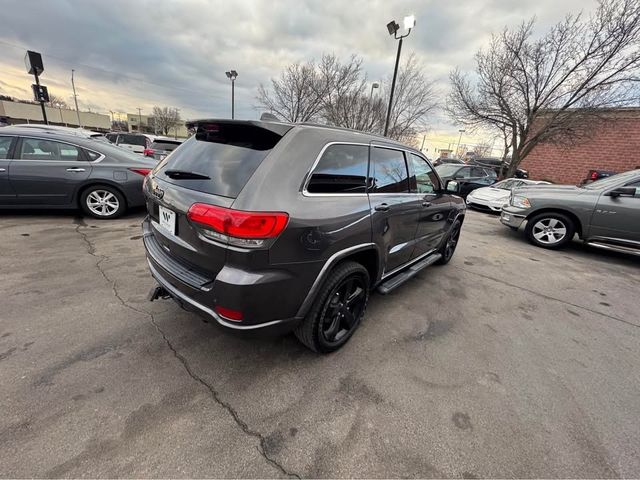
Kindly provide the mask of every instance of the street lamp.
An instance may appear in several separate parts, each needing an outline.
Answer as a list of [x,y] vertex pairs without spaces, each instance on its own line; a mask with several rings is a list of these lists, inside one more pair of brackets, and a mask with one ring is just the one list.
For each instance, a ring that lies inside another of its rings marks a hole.
[[57,102],[52,105],[56,107],[59,109],[60,119],[60,124],[65,123],[63,119],[62,110],[62,104],[58,102]]
[[395,87],[399,62],[403,39],[409,35],[414,27],[416,22],[414,14],[404,17],[404,27],[407,32],[405,35],[398,36],[398,32],[400,27],[397,22],[393,20],[387,24],[389,35],[393,35],[396,40],[399,40],[394,72],[391,89],[388,109],[385,123],[384,134],[386,137],[388,130]]
[[237,71],[233,70],[232,70],[225,72],[227,77],[231,80],[232,86],[231,108],[231,116],[233,120],[234,118],[234,87],[235,79],[236,79],[238,75]]
[[460,129],[459,131],[460,135],[459,134],[459,139],[456,151],[456,154],[459,155],[459,151],[462,134],[466,131],[464,129]]
[[374,89],[378,89],[380,85],[379,84],[378,82],[373,82],[371,86],[370,95],[370,100],[371,100],[373,92]]

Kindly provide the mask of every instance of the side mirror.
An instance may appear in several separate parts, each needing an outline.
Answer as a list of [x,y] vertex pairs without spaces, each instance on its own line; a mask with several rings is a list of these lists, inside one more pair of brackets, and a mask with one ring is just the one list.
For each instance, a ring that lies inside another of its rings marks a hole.
[[459,184],[457,181],[453,180],[448,180],[445,184],[445,189],[447,192],[454,193],[458,193],[459,189]]
[[636,195],[636,188],[634,187],[618,187],[611,191],[606,195],[608,195],[615,198],[615,197],[624,196],[630,196],[632,197]]

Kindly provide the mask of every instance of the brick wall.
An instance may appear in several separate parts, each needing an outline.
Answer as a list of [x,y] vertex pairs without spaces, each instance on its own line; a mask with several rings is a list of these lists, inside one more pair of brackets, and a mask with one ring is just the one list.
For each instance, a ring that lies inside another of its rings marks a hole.
[[596,129],[589,138],[581,140],[578,145],[571,147],[565,147],[547,143],[537,145],[527,157],[521,162],[521,168],[528,170],[531,179],[546,179],[555,183],[576,184],[587,177],[588,171],[592,169],[607,170],[621,172],[640,167],[640,109],[625,109],[612,114],[608,121]]

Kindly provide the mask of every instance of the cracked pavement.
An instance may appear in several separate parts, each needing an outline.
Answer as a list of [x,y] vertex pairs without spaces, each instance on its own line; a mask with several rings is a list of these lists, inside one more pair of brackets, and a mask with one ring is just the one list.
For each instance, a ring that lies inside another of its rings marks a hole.
[[262,339],[233,336],[166,301],[148,303],[145,296],[154,284],[148,272],[141,240],[141,211],[108,223],[67,214],[6,213],[0,218],[1,268],[0,349],[0,476],[13,477],[640,477],[640,322],[638,298],[640,291],[640,259],[588,249],[578,244],[558,253],[529,246],[521,235],[499,225],[498,218],[470,211],[454,261],[446,267],[431,267],[389,297],[372,296],[364,324],[343,351],[322,357],[305,350],[292,336]]

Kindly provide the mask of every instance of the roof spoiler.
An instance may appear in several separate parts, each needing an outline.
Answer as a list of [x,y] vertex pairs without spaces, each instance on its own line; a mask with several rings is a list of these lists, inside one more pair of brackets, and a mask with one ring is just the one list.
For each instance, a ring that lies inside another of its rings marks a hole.
[[195,133],[199,131],[210,131],[218,126],[230,125],[239,126],[251,126],[267,130],[280,136],[284,136],[294,125],[282,122],[268,121],[238,120],[222,119],[197,119],[199,120],[186,121],[186,126],[189,131]]

